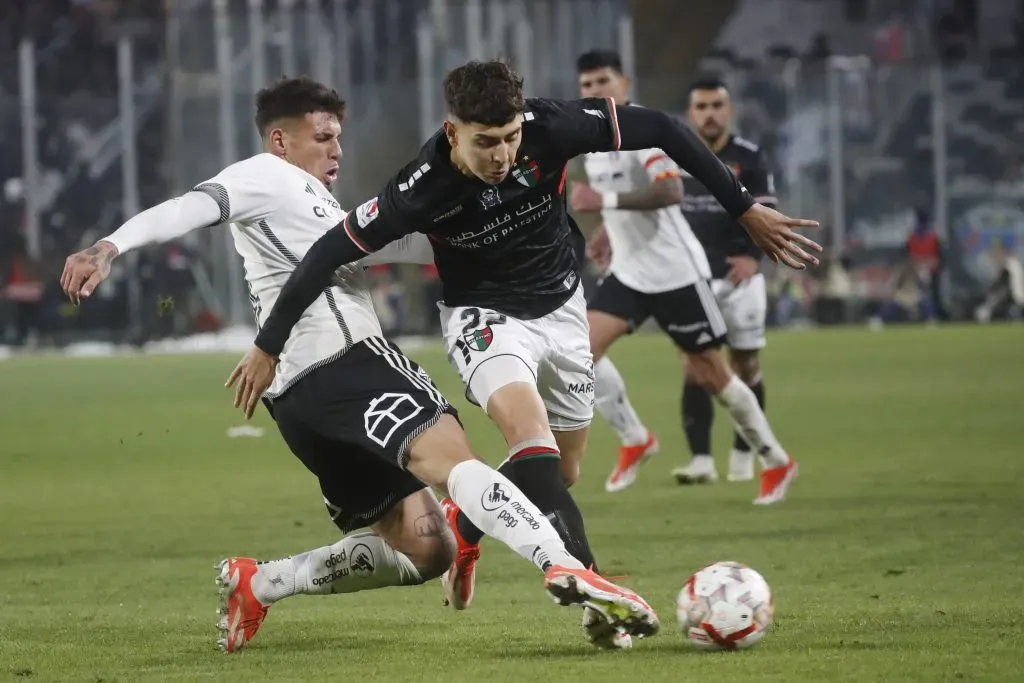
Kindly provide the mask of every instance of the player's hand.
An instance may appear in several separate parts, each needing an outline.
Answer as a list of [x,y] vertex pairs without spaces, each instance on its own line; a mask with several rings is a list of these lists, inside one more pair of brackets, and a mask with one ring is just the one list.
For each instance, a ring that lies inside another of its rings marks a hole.
[[81,300],[90,296],[98,285],[109,276],[111,269],[111,264],[118,254],[117,248],[109,242],[100,241],[92,247],[69,256],[66,260],[61,279],[61,285],[64,292],[75,305],[80,304]]
[[752,277],[759,271],[759,263],[755,258],[748,256],[735,256],[726,258],[726,262],[730,265],[730,269],[725,278],[734,285],[738,285]]
[[818,265],[820,260],[801,247],[807,247],[812,251],[821,252],[823,247],[808,238],[795,232],[794,228],[819,226],[818,221],[791,218],[775,210],[760,204],[755,204],[740,217],[739,221],[754,241],[773,262],[782,263],[796,270],[804,270],[807,264]]
[[573,209],[578,212],[588,212],[601,211],[603,204],[602,195],[586,184],[578,182],[572,182],[570,190],[570,204]]
[[274,378],[278,359],[269,355],[255,346],[248,351],[235,368],[226,382],[225,387],[230,388],[238,383],[234,399],[234,408],[242,408],[247,420],[251,418],[259,401],[263,394],[270,386]]
[[594,262],[602,272],[606,271],[610,265],[611,256],[612,254],[610,242],[606,231],[602,225],[597,228],[592,235],[586,246],[586,254],[587,258]]

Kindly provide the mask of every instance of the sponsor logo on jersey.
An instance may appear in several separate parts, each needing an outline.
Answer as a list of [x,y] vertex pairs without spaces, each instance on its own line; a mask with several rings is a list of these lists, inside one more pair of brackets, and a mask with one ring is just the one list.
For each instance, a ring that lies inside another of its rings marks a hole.
[[458,205],[453,208],[433,218],[432,222],[435,223],[452,217],[456,215],[462,211],[463,207],[462,205]]
[[535,187],[540,178],[540,169],[538,163],[527,155],[523,155],[525,156],[513,167],[512,172],[513,177],[522,185],[529,188]]
[[472,331],[463,335],[463,339],[468,347],[476,351],[484,351],[491,345],[494,335],[491,326],[487,326],[482,328]]
[[497,188],[491,187],[485,190],[479,195],[479,199],[484,209],[487,210],[495,207],[499,205],[501,201]]
[[379,213],[378,200],[376,197],[359,206],[356,210],[357,223],[361,228],[365,228],[370,223],[378,217]]

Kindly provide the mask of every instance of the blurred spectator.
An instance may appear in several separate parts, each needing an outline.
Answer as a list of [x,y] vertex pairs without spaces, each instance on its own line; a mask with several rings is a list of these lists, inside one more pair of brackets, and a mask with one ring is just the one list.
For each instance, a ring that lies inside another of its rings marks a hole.
[[879,317],[884,323],[928,321],[933,320],[934,314],[931,297],[927,291],[926,284],[922,276],[923,272],[914,262],[907,262],[897,273],[891,298],[883,302],[880,308]]
[[941,243],[932,223],[930,214],[927,210],[919,208],[915,210],[915,223],[906,245],[910,262],[917,273],[924,289],[925,296],[930,299],[929,308],[941,319],[945,319],[945,314],[941,304],[940,279],[944,262]]
[[372,301],[379,317],[383,331],[388,334],[404,329],[404,287],[395,277],[392,266],[387,264],[381,264],[368,267],[367,272]]
[[984,302],[975,311],[975,318],[980,322],[987,322],[994,317],[1004,316],[1011,319],[1019,320],[1024,312],[1024,269],[1020,260],[1011,249],[999,241],[994,246],[990,254],[992,259],[998,270],[996,277],[988,289]]
[[12,336],[13,346],[23,346],[36,342],[39,336],[41,303],[44,295],[44,286],[38,264],[31,260],[23,249],[18,249],[10,258],[3,284],[2,297],[12,304],[13,311],[12,330],[8,330],[8,336]]
[[829,36],[823,32],[819,32],[815,36],[812,43],[804,56],[804,61],[808,63],[822,62],[828,60],[832,55],[832,51]]
[[837,257],[833,255],[826,255],[822,260],[817,272],[821,278],[819,293],[815,301],[815,321],[820,325],[837,325],[849,322],[849,310],[853,293],[852,281],[849,274],[850,264],[848,257]]
[[421,271],[426,305],[426,332],[433,335],[440,334],[441,328],[439,312],[436,304],[443,299],[442,290],[443,290],[435,263],[424,264]]

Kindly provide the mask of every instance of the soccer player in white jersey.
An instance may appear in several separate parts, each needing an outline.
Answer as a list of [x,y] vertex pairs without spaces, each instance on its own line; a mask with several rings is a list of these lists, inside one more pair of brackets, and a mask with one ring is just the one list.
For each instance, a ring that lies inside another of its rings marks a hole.
[[[613,343],[652,316],[676,344],[689,377],[703,386],[729,410],[735,426],[766,460],[756,504],[771,504],[783,499],[798,467],[779,444],[749,387],[730,368],[721,350],[728,331],[709,284],[711,274],[708,259],[677,205],[682,193],[679,168],[659,149],[588,154],[585,163],[591,185],[574,184],[570,200],[577,211],[602,211],[603,232],[610,244],[610,270],[589,304],[590,344],[595,360],[597,410],[613,425],[623,443],[619,462],[606,482],[606,491],[618,491],[634,483],[640,463],[656,448],[656,440],[643,425],[629,401],[622,378],[605,354]],[[582,97],[609,97],[626,106],[629,82],[623,73],[619,56],[615,52],[595,51],[580,56],[577,67]]]
[[[220,646],[226,653],[240,651],[259,629],[271,604],[292,594],[323,595],[418,583],[440,576],[454,559],[455,542],[436,498],[426,486],[447,492],[472,522],[545,572],[545,587],[560,604],[582,604],[603,618],[609,640],[620,633],[646,635],[658,630],[657,616],[640,597],[599,577],[569,554],[551,523],[515,484],[474,457],[454,410],[423,370],[384,337],[362,278],[362,261],[339,271],[302,314],[278,358],[264,363],[247,355],[227,382],[240,382],[234,399],[250,418],[261,395],[290,449],[316,477],[332,520],[347,535],[339,542],[268,563],[240,557],[224,559],[217,567],[221,595]],[[264,324],[288,277],[314,242],[346,216],[329,192],[337,176],[344,102],[328,87],[305,78],[285,79],[258,94],[256,121],[266,152],[232,165],[184,195],[144,211],[92,247],[69,257],[60,282],[73,303],[88,297],[108,275],[114,258],[143,244],[174,239],[192,230],[230,224],[236,247],[242,258],[258,326]],[[429,261],[429,247],[421,235],[411,235],[376,254],[376,261]],[[351,533],[368,525],[370,532]]]

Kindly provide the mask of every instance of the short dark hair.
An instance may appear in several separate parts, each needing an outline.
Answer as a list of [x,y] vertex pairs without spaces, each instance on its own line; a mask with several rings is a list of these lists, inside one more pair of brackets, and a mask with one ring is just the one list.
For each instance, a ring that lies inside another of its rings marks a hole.
[[463,122],[499,126],[507,124],[524,111],[523,78],[504,61],[494,60],[485,62],[473,61],[449,71],[444,80],[445,103],[449,113]]
[[596,49],[584,53],[577,58],[577,72],[582,73],[605,68],[610,68],[620,74],[623,73],[621,56],[614,50]]
[[265,135],[267,129],[272,123],[285,118],[299,118],[311,113],[324,112],[336,115],[340,122],[344,117],[346,110],[346,103],[335,90],[306,76],[289,78],[284,76],[272,85],[259,91],[256,96],[256,110],[255,123],[261,135]]
[[695,91],[702,91],[723,89],[729,91],[728,87],[723,79],[719,76],[712,74],[700,76],[691,82],[687,92],[687,100]]

